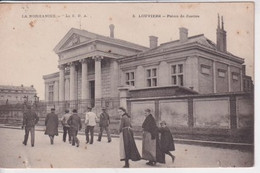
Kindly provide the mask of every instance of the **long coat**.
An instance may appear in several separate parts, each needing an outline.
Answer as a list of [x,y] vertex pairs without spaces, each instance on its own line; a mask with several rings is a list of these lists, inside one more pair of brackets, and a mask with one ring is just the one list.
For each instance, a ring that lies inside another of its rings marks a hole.
[[159,141],[159,137],[158,128],[156,125],[156,123],[154,118],[150,113],[145,119],[142,125],[143,131],[144,131],[143,135],[143,139],[142,148],[143,148],[142,153],[142,158],[145,160],[153,161],[161,163],[165,163],[165,154],[161,151]]
[[51,136],[55,135],[58,136],[58,122],[59,122],[57,114],[53,113],[48,113],[50,114],[47,114],[45,121],[46,131],[45,129],[45,134],[47,135],[51,135]]
[[175,149],[174,141],[171,133],[168,127],[163,127],[165,128],[161,127],[163,128],[159,128],[159,132],[161,133],[161,137],[160,144],[161,149],[163,152],[174,151]]
[[121,161],[130,159],[133,161],[137,161],[141,159],[141,157],[139,153],[134,139],[132,127],[130,121],[130,119],[128,115],[124,114],[121,119],[119,131],[120,131],[120,159]]

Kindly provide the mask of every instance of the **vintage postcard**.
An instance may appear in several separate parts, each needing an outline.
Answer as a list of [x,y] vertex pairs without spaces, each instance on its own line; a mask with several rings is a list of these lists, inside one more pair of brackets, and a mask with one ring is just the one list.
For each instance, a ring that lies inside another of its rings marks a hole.
[[254,2],[175,3],[171,2],[157,3],[121,3],[117,2],[103,3],[0,3],[0,60],[1,64],[0,75],[0,138],[0,169],[19,168],[194,168],[251,168],[255,166],[254,140],[254,46],[255,6]]

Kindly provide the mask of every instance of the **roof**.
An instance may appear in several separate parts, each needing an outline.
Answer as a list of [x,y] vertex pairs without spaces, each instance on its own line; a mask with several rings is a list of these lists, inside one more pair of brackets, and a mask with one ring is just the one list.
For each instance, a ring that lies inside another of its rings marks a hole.
[[4,90],[2,89],[7,90],[17,90],[32,91],[36,91],[35,88],[32,87],[20,86],[4,85],[0,85],[0,89]]
[[[215,51],[226,54],[232,56],[240,61],[243,61],[243,59],[236,56],[227,51],[228,52],[222,52],[217,50],[217,47],[215,43],[209,39],[204,36],[204,34],[199,34],[201,35],[197,35],[189,37],[188,38],[186,41],[182,42],[180,40],[176,40],[160,44],[158,47],[141,52],[135,55],[134,56],[140,56],[150,55],[155,53],[159,53],[159,52],[171,50],[171,49],[190,44],[195,43],[197,44],[213,50],[214,51]],[[130,56],[128,57],[134,57],[132,56]]]
[[141,51],[147,50],[148,48],[144,46],[119,39],[106,36],[101,35],[84,30],[81,29],[71,28],[68,32],[55,47],[54,50],[57,53],[59,53],[60,48],[62,48],[62,47],[71,36],[76,33],[77,34],[85,37],[91,39],[86,42],[90,43],[88,42],[93,42],[97,40],[111,43],[112,44],[116,44],[122,46],[124,46],[128,48],[137,49]]

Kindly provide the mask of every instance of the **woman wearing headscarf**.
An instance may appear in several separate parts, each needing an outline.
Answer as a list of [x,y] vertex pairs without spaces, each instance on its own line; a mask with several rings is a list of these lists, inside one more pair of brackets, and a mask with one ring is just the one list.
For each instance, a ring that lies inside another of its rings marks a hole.
[[132,126],[130,121],[130,117],[126,112],[125,108],[121,107],[118,110],[118,112],[121,117],[120,128],[119,127],[120,137],[120,160],[125,162],[124,168],[129,168],[129,159],[133,161],[137,161],[141,159],[141,157],[136,146],[136,145],[133,134]]
[[156,162],[163,163],[165,163],[165,154],[161,151],[159,141],[158,127],[156,126],[156,122],[154,118],[151,113],[151,111],[150,109],[146,109],[145,112],[145,117],[146,117],[142,125],[143,130],[143,134],[142,153],[142,157],[144,160],[148,160],[147,165],[151,165],[152,166],[156,164]]

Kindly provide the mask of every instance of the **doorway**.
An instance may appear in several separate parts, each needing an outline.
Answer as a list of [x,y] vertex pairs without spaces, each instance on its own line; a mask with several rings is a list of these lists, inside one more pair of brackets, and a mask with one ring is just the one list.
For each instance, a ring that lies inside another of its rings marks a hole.
[[89,81],[89,90],[90,94],[89,92],[90,97],[90,101],[91,107],[94,107],[95,105],[95,81],[93,80],[94,81]]

